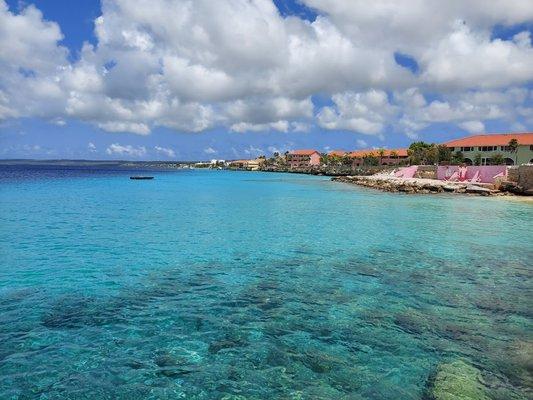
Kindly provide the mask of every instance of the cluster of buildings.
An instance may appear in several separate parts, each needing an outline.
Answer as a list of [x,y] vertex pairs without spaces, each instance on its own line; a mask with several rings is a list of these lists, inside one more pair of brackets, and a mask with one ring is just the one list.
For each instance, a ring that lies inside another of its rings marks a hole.
[[266,159],[262,158],[258,158],[256,159],[252,159],[246,160],[246,159],[230,161],[228,165],[229,168],[240,169],[246,170],[255,171],[259,170],[261,165],[264,161]]
[[[351,164],[355,166],[362,166],[366,157],[376,157],[380,165],[397,165],[407,160],[408,156],[407,149],[388,149],[386,150],[363,150],[347,152],[348,151],[337,150],[327,153],[328,157],[348,158],[351,160]],[[286,154],[286,160],[289,167],[295,169],[321,165],[321,154],[315,150],[295,150]]]
[[[451,153],[462,152],[465,165],[473,165],[477,158],[481,165],[490,165],[492,159],[497,154],[504,158],[505,164],[509,165],[533,163],[533,133],[510,133],[508,134],[482,134],[449,141],[442,144],[450,149]],[[335,157],[341,160],[347,160],[353,166],[360,166],[364,164],[367,157],[373,157],[379,165],[400,165],[407,164],[409,156],[406,147],[396,149],[372,149],[352,151],[335,150],[325,154],[313,149],[300,149],[287,152],[284,156],[287,167],[291,169],[301,169],[321,165],[323,156],[327,155],[330,159]],[[265,158],[261,157],[253,160],[237,160],[225,162],[226,166],[230,168],[249,170],[259,170]],[[513,138],[519,143],[516,151],[509,147],[509,143]]]
[[[513,134],[486,134],[476,135],[454,140],[443,143],[452,153],[459,152],[463,154],[465,164],[472,166],[477,155],[481,155],[481,165],[489,165],[496,154],[503,155],[506,165],[533,163],[533,133],[515,133]],[[332,151],[326,154],[331,157],[349,157],[352,161],[352,165],[359,166],[363,164],[366,157],[375,157],[380,165],[396,165],[406,163],[408,158],[407,148],[377,150],[373,149],[353,151],[349,152],[340,150]],[[286,158],[289,167],[296,169],[321,165],[321,153],[312,149],[296,150],[287,153]],[[514,138],[518,143],[517,151],[513,152],[508,144]]]

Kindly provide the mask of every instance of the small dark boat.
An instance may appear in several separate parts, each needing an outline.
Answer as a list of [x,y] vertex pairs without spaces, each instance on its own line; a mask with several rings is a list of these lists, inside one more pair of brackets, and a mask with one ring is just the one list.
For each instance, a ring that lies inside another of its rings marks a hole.
[[155,178],[152,176],[130,176],[130,179],[135,180],[150,180]]

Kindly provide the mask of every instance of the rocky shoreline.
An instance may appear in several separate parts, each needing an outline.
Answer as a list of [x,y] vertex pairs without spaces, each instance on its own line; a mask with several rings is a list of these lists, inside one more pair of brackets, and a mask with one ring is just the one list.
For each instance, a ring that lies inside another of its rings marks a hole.
[[357,185],[389,192],[416,193],[420,194],[447,193],[472,194],[484,196],[509,195],[513,193],[493,188],[493,185],[481,184],[476,184],[464,182],[449,182],[431,179],[415,178],[397,178],[392,176],[382,175],[374,175],[372,176],[351,176],[333,177],[332,180],[335,181]]

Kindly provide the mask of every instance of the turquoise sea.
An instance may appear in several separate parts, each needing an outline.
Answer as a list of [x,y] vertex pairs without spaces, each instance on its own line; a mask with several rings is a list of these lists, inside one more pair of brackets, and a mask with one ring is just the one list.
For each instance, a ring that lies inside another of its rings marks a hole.
[[532,320],[533,230],[533,205],[508,199],[459,196],[389,194],[333,182],[328,178],[302,175],[220,171],[151,171],[154,181],[131,181],[128,177],[140,171],[49,167],[0,167],[0,399],[429,399],[438,368],[463,362],[478,370],[488,398],[497,399],[532,399],[533,345]]

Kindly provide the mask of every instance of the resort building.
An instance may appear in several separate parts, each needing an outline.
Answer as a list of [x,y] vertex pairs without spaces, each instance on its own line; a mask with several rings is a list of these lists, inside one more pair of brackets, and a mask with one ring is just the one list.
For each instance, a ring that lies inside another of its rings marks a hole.
[[373,158],[377,160],[377,165],[397,165],[407,161],[408,157],[407,149],[383,149],[382,152],[378,149],[372,150],[360,150],[349,153],[350,157],[353,157],[353,166],[360,166],[365,163],[365,159],[369,158]]
[[[501,154],[504,158],[506,165],[518,165],[528,163],[533,163],[533,133],[516,133],[512,134],[484,134],[476,135],[454,140],[444,143],[453,152],[462,152],[465,164],[470,165],[474,164],[476,157],[481,157],[481,165],[490,165],[492,157],[497,154]],[[516,139],[518,143],[518,148],[516,152],[512,152],[508,144],[512,139]]]
[[256,171],[260,169],[260,166],[263,161],[264,163],[264,159],[257,158],[259,159],[243,160],[236,160],[229,162],[229,167],[235,169],[239,169],[252,171]]
[[296,150],[289,152],[286,156],[286,160],[288,164],[291,169],[298,168],[304,168],[312,166],[316,166],[320,165],[320,153],[315,150]]

